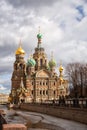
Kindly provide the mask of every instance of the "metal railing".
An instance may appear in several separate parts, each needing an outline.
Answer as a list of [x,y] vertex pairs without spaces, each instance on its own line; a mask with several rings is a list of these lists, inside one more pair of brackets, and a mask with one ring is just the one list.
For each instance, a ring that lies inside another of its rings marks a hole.
[[66,107],[70,107],[83,108],[87,108],[87,98],[82,99],[78,98],[75,98],[71,99],[64,99],[58,100],[60,99],[56,100],[49,100],[43,101],[39,103],[35,102],[37,103],[28,103],[31,104],[44,105],[53,106],[57,106],[62,107],[60,106]]

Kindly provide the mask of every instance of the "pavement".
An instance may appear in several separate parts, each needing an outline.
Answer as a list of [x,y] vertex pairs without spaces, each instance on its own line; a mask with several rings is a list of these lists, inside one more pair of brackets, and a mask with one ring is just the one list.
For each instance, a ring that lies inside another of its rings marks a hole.
[[[51,125],[52,127],[52,125],[62,129],[65,130],[87,130],[87,125],[77,122],[64,119],[62,119],[55,117],[44,114],[42,114],[34,112],[28,112],[24,111],[24,112],[19,111],[16,113],[23,114],[21,115],[25,116],[34,123],[43,122],[41,123],[49,124],[49,127]],[[55,130],[54,128],[53,130]],[[59,130],[58,128],[57,130]]]
[[[13,123],[19,123],[17,122],[21,123],[25,123],[23,124],[27,123],[25,122],[29,123],[30,126],[28,127],[30,127],[29,130],[49,130],[47,129],[52,130],[87,130],[87,125],[77,122],[69,120],[59,118],[44,114],[34,112],[22,111],[18,110],[18,111],[11,110],[7,110],[6,108],[3,109],[5,110],[7,114],[7,118],[10,120],[10,124],[13,120]],[[15,113],[16,111],[16,115],[17,114],[20,116],[16,116]],[[12,115],[15,115],[13,118]],[[33,123],[33,127],[32,125]]]

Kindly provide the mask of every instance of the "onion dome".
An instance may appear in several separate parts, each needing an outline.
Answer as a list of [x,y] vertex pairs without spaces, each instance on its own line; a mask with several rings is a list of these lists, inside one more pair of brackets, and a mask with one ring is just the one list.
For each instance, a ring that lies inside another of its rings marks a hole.
[[37,34],[37,38],[40,39],[42,38],[42,34],[40,32],[40,25],[39,28],[39,33]]
[[63,75],[62,72],[63,74],[63,69],[64,69],[62,65],[63,64],[60,64],[59,71],[60,72],[59,79],[62,84],[63,80]]
[[52,68],[56,66],[56,62],[53,58],[53,52],[51,52],[51,60],[49,62],[49,67]]
[[53,59],[52,58],[49,62],[49,67],[52,68],[56,66],[56,61]]
[[59,70],[61,72],[62,72],[64,68],[63,69],[62,65],[60,65]]
[[17,55],[25,54],[25,52],[22,48],[21,46],[21,42],[20,40],[20,44],[18,48],[15,53]]
[[37,33],[37,38],[40,39],[42,38],[42,34],[40,32],[38,35]]
[[27,61],[27,66],[34,67],[36,65],[36,61],[32,58],[29,58]]

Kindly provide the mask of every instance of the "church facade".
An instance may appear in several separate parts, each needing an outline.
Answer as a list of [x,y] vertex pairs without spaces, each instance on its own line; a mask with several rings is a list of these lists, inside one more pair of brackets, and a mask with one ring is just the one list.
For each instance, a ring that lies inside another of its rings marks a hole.
[[27,61],[26,63],[24,58],[25,54],[25,51],[23,50],[21,44],[18,48],[15,53],[15,58],[16,58],[14,63],[12,76],[11,81],[12,85],[11,92],[9,96],[9,100],[14,103],[17,103],[23,100],[24,99],[29,102],[44,102],[48,100],[55,100],[59,99],[59,97],[63,96],[63,97],[67,96],[69,92],[68,91],[68,81],[64,79],[63,74],[63,69],[62,65],[60,65],[59,70],[59,77],[55,71],[56,63],[52,56],[49,62],[47,56],[45,52],[45,50],[42,46],[42,35],[43,34],[39,33],[37,35],[38,43],[37,41],[37,46],[33,55],[31,55]]

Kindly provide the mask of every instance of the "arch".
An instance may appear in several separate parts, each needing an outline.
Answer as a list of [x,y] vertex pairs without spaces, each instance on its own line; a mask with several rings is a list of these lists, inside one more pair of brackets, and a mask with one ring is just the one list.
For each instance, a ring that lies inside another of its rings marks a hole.
[[50,73],[42,69],[43,70],[41,70],[36,73],[36,77],[45,78],[43,77],[47,78],[50,77]]

